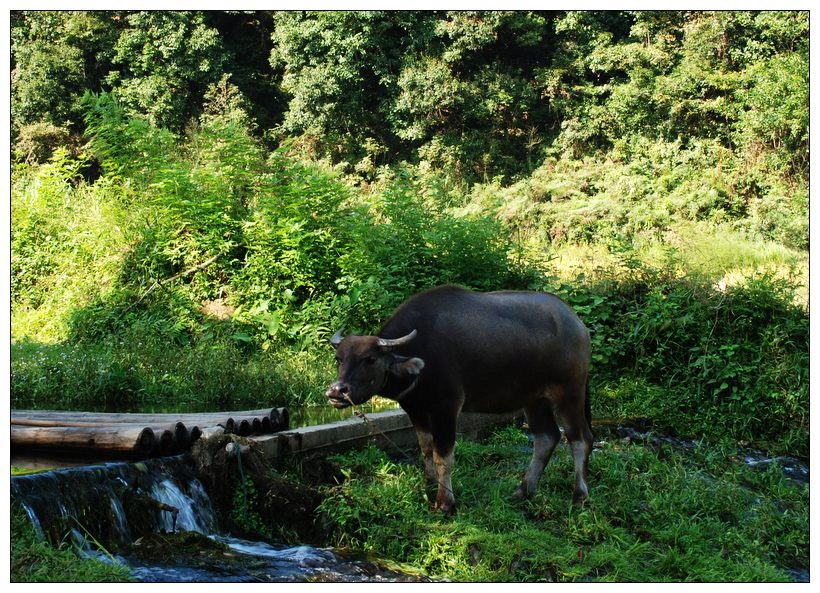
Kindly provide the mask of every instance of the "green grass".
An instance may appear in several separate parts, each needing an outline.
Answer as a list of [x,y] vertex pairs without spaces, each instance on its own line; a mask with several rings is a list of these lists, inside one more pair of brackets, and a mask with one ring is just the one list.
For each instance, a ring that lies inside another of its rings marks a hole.
[[11,543],[10,582],[129,582],[133,580],[128,569],[123,566],[80,557],[68,542],[64,542],[56,547],[38,538],[31,523],[19,506],[13,505],[11,515]]
[[12,383],[11,400],[12,408],[58,409],[96,411],[171,412],[249,409],[267,406],[297,406],[323,401],[323,386],[331,381],[333,374],[332,356],[327,352],[250,351],[229,339],[200,340],[194,347],[153,341],[147,336],[130,340],[128,336],[103,342],[75,345],[26,342],[12,344]]
[[451,520],[431,511],[420,465],[392,462],[383,452],[370,448],[335,458],[351,478],[333,491],[321,508],[333,532],[333,544],[368,550],[444,578],[460,581],[774,582],[790,580],[781,568],[808,568],[808,490],[789,486],[776,466],[762,473],[739,464],[729,447],[701,447],[685,455],[666,447],[656,450],[615,440],[594,451],[590,463],[591,500],[582,508],[571,507],[572,459],[565,445],[559,447],[533,500],[514,504],[509,498],[530,459],[523,431],[505,428],[483,443],[458,441],[453,482],[459,508]]

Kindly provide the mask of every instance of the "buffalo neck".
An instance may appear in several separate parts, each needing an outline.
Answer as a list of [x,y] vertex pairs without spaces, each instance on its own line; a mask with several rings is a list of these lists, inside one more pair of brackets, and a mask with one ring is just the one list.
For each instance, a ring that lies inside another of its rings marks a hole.
[[411,377],[401,378],[390,375],[383,388],[383,396],[389,399],[399,402],[407,395],[415,389],[420,379],[420,375],[415,375]]

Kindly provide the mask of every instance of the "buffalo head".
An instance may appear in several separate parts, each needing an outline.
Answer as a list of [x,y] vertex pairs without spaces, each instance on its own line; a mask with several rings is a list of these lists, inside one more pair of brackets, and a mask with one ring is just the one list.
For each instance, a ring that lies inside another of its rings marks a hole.
[[394,349],[412,341],[417,335],[416,329],[398,339],[387,339],[376,336],[364,336],[350,335],[343,338],[341,330],[331,338],[331,343],[336,349],[336,360],[338,371],[337,380],[326,390],[326,395],[334,407],[343,408],[353,404],[362,404],[376,394],[387,395],[379,392],[386,386],[390,376],[407,377],[419,374],[425,365],[421,358],[403,356],[394,353]]

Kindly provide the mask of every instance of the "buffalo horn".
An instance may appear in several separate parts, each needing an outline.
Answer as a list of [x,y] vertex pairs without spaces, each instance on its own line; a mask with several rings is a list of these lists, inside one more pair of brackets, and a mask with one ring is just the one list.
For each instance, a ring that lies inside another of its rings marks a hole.
[[378,344],[381,348],[388,349],[397,347],[407,343],[411,341],[415,338],[417,334],[417,330],[413,329],[410,333],[405,336],[395,339],[391,339],[379,338]]
[[332,337],[330,341],[333,346],[335,347],[339,345],[343,338],[343,328],[337,331]]

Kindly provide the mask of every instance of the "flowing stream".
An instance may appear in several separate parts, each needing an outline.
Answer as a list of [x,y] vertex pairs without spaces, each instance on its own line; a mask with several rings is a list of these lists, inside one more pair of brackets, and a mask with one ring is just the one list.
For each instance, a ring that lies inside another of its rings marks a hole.
[[[77,549],[86,556],[127,565],[136,579],[145,582],[383,582],[427,580],[420,576],[402,572],[372,559],[350,556],[335,550],[302,545],[290,546],[241,539],[220,532],[209,496],[181,456],[134,463],[114,463],[61,469],[11,478],[11,497],[27,514],[39,535],[57,544],[68,532]],[[160,549],[149,559],[133,551],[144,547],[143,542],[174,533],[192,537],[174,542],[177,551],[189,541],[197,546],[190,562],[171,561],[167,550]]]

